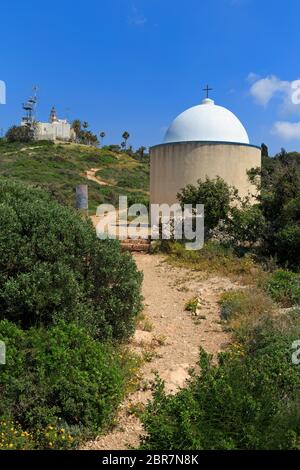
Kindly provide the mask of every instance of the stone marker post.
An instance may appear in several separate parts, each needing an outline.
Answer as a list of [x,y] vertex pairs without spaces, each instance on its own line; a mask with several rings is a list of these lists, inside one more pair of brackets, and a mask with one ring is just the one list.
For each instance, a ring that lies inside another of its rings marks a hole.
[[88,185],[84,184],[83,184],[76,186],[76,209],[83,212],[88,216]]

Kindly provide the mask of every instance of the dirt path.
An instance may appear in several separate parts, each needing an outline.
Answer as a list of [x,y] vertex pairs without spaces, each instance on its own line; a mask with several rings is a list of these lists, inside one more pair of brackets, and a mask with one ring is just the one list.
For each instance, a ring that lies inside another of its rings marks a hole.
[[100,178],[96,176],[97,171],[101,170],[101,168],[92,168],[86,171],[86,177],[87,179],[95,182],[99,184],[100,185],[104,186],[108,186],[109,184],[109,183],[105,181],[100,179]]
[[[145,318],[144,322],[151,331],[145,331],[138,329],[131,343],[131,348],[136,352],[144,355],[147,360],[142,367],[140,389],[128,397],[121,407],[117,419],[117,426],[108,434],[86,444],[85,449],[123,450],[131,446],[136,448],[139,444],[139,438],[143,431],[142,425],[137,417],[130,412],[136,405],[145,404],[151,396],[151,386],[154,376],[154,371],[158,371],[160,377],[166,381],[166,390],[170,393],[174,393],[178,388],[183,386],[188,376],[188,370],[196,365],[199,353],[199,346],[203,346],[208,353],[216,354],[226,346],[231,338],[221,328],[218,301],[221,293],[236,286],[228,279],[218,277],[203,279],[203,275],[180,268],[174,268],[164,262],[164,257],[160,255],[139,254],[135,255],[138,268],[144,273],[143,291],[145,310]],[[185,311],[186,302],[195,296],[201,299],[201,315],[194,318],[190,312]],[[152,329],[148,326],[152,323]]]

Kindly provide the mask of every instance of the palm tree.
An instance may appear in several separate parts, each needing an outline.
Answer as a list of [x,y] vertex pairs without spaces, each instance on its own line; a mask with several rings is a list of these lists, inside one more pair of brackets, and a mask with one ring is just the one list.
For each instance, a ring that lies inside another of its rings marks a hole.
[[76,142],[77,140],[78,142],[81,131],[82,124],[80,120],[78,119],[76,119],[72,122],[71,127],[74,131],[76,136]]
[[107,134],[103,131],[99,133],[100,139],[100,143],[102,146],[102,141],[105,137],[106,135]]
[[124,144],[125,150],[126,150],[127,141],[130,136],[130,134],[126,131],[122,134],[122,138],[124,139],[125,146]]
[[146,150],[146,147],[142,146],[138,149],[138,154],[140,155],[141,159],[143,159],[145,150]]
[[85,120],[82,124],[83,129],[87,129],[89,126],[88,122],[86,121]]

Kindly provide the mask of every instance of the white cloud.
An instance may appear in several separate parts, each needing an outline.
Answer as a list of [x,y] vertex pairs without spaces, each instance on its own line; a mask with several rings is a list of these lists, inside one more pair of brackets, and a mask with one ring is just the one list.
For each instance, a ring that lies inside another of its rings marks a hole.
[[261,77],[257,74],[252,72],[250,72],[247,77],[246,79],[249,83],[253,83],[259,79]]
[[258,104],[260,104],[264,106],[268,104],[269,102],[277,93],[288,94],[291,87],[290,82],[281,80],[274,75],[268,76],[264,78],[260,78],[253,83],[250,88],[250,93],[254,98]]
[[252,72],[247,76],[247,81],[251,83],[250,89],[250,93],[257,103],[263,106],[267,106],[270,101],[276,96],[280,98],[280,105],[279,112],[286,114],[294,113],[300,111],[300,80],[295,80],[289,81],[280,79],[274,75],[272,75],[262,78]]
[[272,133],[276,135],[287,140],[298,139],[300,139],[300,121],[298,122],[279,121],[275,122],[272,129]]

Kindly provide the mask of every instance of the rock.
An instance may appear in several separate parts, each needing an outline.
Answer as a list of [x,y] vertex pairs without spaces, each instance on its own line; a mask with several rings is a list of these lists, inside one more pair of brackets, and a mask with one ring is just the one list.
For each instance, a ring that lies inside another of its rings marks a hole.
[[152,333],[140,330],[136,330],[134,335],[133,338],[133,342],[138,344],[142,343],[147,344],[151,344],[153,339],[153,335]]

